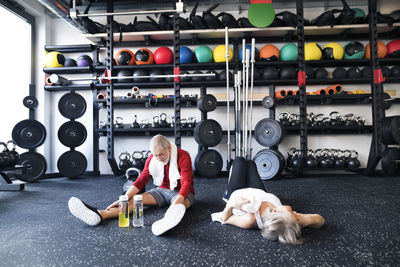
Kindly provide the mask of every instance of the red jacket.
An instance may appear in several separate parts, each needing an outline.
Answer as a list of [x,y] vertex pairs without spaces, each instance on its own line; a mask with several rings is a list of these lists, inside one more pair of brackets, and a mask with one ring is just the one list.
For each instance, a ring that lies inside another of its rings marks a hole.
[[[183,150],[178,148],[177,153],[177,160],[178,170],[180,174],[181,178],[177,181],[177,185],[174,190],[179,191],[179,194],[186,198],[190,192],[194,195],[192,162],[189,153]],[[154,155],[150,155],[145,164],[145,166],[141,174],[133,184],[136,187],[141,191],[145,186],[149,180],[151,176],[148,169],[150,162]],[[166,189],[170,189],[169,174],[169,163],[164,166],[164,178],[162,184],[158,187]]]

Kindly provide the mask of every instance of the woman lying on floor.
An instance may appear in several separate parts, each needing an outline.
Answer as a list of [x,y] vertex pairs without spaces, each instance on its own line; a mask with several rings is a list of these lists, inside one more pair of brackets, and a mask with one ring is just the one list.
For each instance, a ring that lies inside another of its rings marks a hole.
[[303,243],[301,236],[301,227],[307,227],[320,228],[325,222],[324,218],[318,214],[303,214],[293,211],[291,207],[282,205],[279,199],[275,195],[266,192],[264,185],[258,173],[257,168],[254,162],[240,157],[236,157],[232,164],[226,193],[224,200],[228,200],[225,208],[222,212],[214,213],[211,216],[213,221],[218,221],[222,224],[230,224],[244,229],[259,228],[263,237],[273,240],[277,239],[281,242],[287,244],[298,245]]

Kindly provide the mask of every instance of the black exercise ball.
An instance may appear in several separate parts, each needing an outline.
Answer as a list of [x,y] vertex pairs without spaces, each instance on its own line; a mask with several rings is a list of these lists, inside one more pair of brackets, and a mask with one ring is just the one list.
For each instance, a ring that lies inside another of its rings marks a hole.
[[[184,82],[188,82],[192,80],[191,77],[187,77],[181,76],[180,79],[180,81]],[[181,71],[180,75],[181,74],[190,74],[186,71]]]
[[392,76],[392,72],[390,68],[386,66],[382,66],[381,69],[383,73],[383,76],[386,77],[390,77]]
[[263,70],[258,68],[254,68],[254,77],[253,75],[254,80],[258,80],[262,79],[261,72],[262,74]]
[[392,67],[391,71],[392,77],[400,78],[400,66],[396,66]]
[[[166,77],[165,80],[165,82],[169,82],[170,83],[174,82],[174,77]],[[172,71],[166,71],[165,70],[164,75],[173,75]]]
[[296,68],[295,68],[291,66],[286,66],[281,68],[279,76],[280,76],[280,79],[295,79],[297,73]]
[[[224,81],[226,81],[226,71],[224,70],[218,74],[219,78],[218,76],[219,80]],[[233,76],[232,72],[229,71],[229,80],[231,81],[233,80]]]
[[362,77],[365,78],[370,78],[372,75],[370,66],[367,66],[363,68],[362,71]]
[[216,74],[213,76],[206,76],[205,79],[207,81],[213,81],[218,80],[218,76],[219,77],[217,72],[213,71],[214,70],[210,70],[205,73],[212,74]]
[[[117,77],[132,77],[133,74],[132,71],[128,70],[121,69],[123,70],[119,70],[117,74]],[[131,78],[122,78],[117,80],[118,83],[132,83],[133,81],[133,79]]]
[[[193,76],[192,79],[192,81],[202,81],[204,80],[204,76]],[[193,74],[203,74],[203,72],[201,71],[196,70],[198,71],[194,71]]]
[[71,58],[67,58],[64,63],[64,67],[75,67],[77,66],[77,62],[73,59]]
[[[152,76],[159,75],[163,75],[163,72],[161,70],[157,69],[154,69],[150,71],[149,75]],[[160,78],[150,77],[150,82],[164,82],[165,80],[165,78],[161,78],[160,76]]]
[[315,70],[315,79],[324,79],[328,78],[328,71],[326,69],[322,68],[319,68]]
[[133,75],[134,79],[134,82],[147,82],[150,80],[147,78],[136,78],[139,76],[147,76],[149,75],[147,71],[143,69],[139,69],[135,70]]
[[360,78],[362,77],[362,73],[360,69],[357,67],[352,67],[347,70],[347,75],[346,73],[347,78]]
[[343,67],[340,67],[336,68],[333,72],[333,78],[335,79],[339,79],[346,78],[346,71]]
[[264,68],[263,73],[263,80],[273,80],[278,79],[279,75],[279,72],[277,68],[272,66]]
[[313,67],[309,65],[307,65],[305,66],[306,78],[309,79],[313,79],[315,77],[315,73]]

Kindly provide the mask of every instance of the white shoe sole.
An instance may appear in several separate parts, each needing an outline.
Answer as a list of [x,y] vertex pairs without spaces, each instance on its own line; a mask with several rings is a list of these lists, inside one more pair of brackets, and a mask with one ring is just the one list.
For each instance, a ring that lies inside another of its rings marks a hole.
[[94,226],[98,225],[101,221],[101,217],[96,213],[90,209],[86,207],[82,201],[75,197],[71,197],[69,200],[68,205],[70,211],[72,215],[89,225]]
[[177,204],[169,207],[164,216],[162,219],[157,221],[152,224],[152,231],[155,236],[158,236],[175,227],[182,219],[185,213],[186,209],[184,205],[182,204]]

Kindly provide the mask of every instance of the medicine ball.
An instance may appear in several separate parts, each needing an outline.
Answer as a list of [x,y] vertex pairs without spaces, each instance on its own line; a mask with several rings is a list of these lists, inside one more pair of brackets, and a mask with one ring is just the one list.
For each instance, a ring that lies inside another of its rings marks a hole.
[[298,59],[298,49],[296,44],[292,43],[288,43],[283,46],[282,47],[280,51],[280,59],[283,61],[294,61]]
[[362,77],[362,73],[360,69],[357,67],[352,67],[347,70],[347,75],[346,73],[347,78],[360,78]]
[[[224,81],[226,81],[226,71],[224,70],[218,74],[218,76],[219,80]],[[231,82],[233,80],[233,76],[232,72],[229,71],[229,81]]]
[[334,60],[339,60],[343,59],[344,51],[343,47],[339,44],[335,42],[331,42],[324,46],[322,52],[324,60],[325,59],[329,60],[336,59]]
[[[378,58],[385,58],[387,54],[387,48],[385,44],[383,42],[379,41],[377,42],[378,52]],[[369,59],[370,57],[370,43],[368,43],[365,48],[365,58]]]
[[381,69],[383,73],[383,76],[386,77],[390,77],[392,76],[392,72],[390,68],[386,66],[382,66]]
[[128,49],[122,49],[117,52],[115,56],[116,61],[115,59],[117,65],[134,65],[135,63],[135,57],[133,53],[133,52]]
[[313,42],[312,43],[308,43],[306,44],[304,49],[305,51],[305,60],[321,60],[322,56],[322,51],[318,44],[317,44]]
[[[226,50],[225,45],[220,45],[216,47],[213,52],[213,57],[215,62],[225,62],[226,60],[225,56],[226,54]],[[231,61],[233,57],[233,52],[230,47],[228,50],[229,57],[228,55],[228,61]]]
[[207,46],[201,46],[197,48],[196,47],[194,54],[195,52],[195,57],[198,63],[208,63],[213,61],[213,53],[211,49]]
[[[191,77],[187,77],[181,76],[180,79],[180,81],[185,82],[187,82],[191,81]],[[190,74],[186,71],[181,71],[180,74]]]
[[167,47],[159,47],[154,53],[154,60],[156,64],[169,64],[173,62],[173,54],[172,50]]
[[[165,82],[174,82],[174,77],[166,77],[165,80]],[[164,75],[173,75],[173,72],[171,71],[166,71],[165,70]]]
[[93,63],[92,58],[90,56],[83,54],[78,57],[77,62],[78,67],[82,67],[89,66]]
[[147,82],[150,80],[147,78],[138,78],[138,76],[148,76],[148,72],[146,70],[142,69],[139,69],[135,70],[133,74],[134,80],[134,82]]
[[396,66],[392,67],[391,71],[392,77],[396,77],[399,78],[400,76],[400,66]]
[[62,67],[63,67],[65,62],[65,58],[63,54],[60,53],[55,51],[50,51],[52,52],[47,53],[45,57],[45,67],[49,68]]
[[315,75],[315,79],[324,79],[328,78],[328,71],[326,69],[322,68],[317,68],[314,73]]
[[315,73],[313,67],[309,65],[307,65],[305,66],[306,78],[311,79],[313,79],[315,77]]
[[268,45],[263,46],[260,51],[260,59],[266,61],[274,61],[279,60],[280,56],[279,49],[275,46],[270,44],[266,44]]
[[396,57],[400,57],[400,39],[396,39],[398,40],[393,40],[388,43],[387,46],[387,51],[388,57],[394,58]]
[[154,56],[153,54],[150,50],[145,48],[140,48],[142,49],[137,50],[134,57],[137,65],[144,65],[153,64],[154,62]]
[[75,67],[77,66],[77,62],[73,59],[71,58],[67,58],[64,63],[64,67]]
[[213,71],[214,70],[210,70],[205,73],[210,73],[210,74],[212,73],[216,75],[212,76],[205,76],[205,80],[208,81],[214,81],[220,79],[217,77],[219,77],[217,72]]
[[261,68],[262,69],[256,68],[254,68],[254,73],[253,77],[255,81],[256,80],[262,79],[262,75],[263,69]]
[[[157,69],[154,69],[150,71],[149,75],[152,76],[159,75],[163,75],[163,72],[161,70]],[[160,78],[150,77],[150,82],[164,82],[165,80],[165,78],[161,78],[160,76]]]
[[180,49],[180,62],[181,64],[186,63],[192,63],[193,59],[193,53],[189,48],[185,46],[181,46]]
[[[204,76],[193,76],[192,79],[192,81],[202,81],[204,80]],[[203,72],[201,71],[196,70],[198,71],[194,71],[193,74],[203,74]]]
[[357,41],[353,41],[355,42],[350,42],[345,45],[344,48],[344,59],[362,59],[364,56],[365,51],[362,43]]
[[339,79],[346,78],[346,71],[343,67],[340,67],[336,68],[333,72],[333,78],[335,79]]
[[279,74],[281,80],[282,79],[295,79],[296,77],[297,71],[296,73],[296,68],[295,68],[291,66],[284,66],[286,67],[282,67]]
[[[251,45],[249,44],[245,46],[246,51],[247,49],[251,52],[249,53],[250,59],[248,60],[251,60],[252,55],[251,50],[252,52]],[[241,49],[243,48],[239,49],[239,60],[242,61],[243,59],[243,49]],[[259,56],[259,52],[257,48],[255,46],[255,54],[254,59],[257,60]]]
[[362,77],[364,78],[368,78],[372,77],[371,67],[369,66],[367,66],[363,68],[362,71]]
[[[121,69],[123,70],[119,70],[117,74],[117,77],[128,77],[128,76],[132,77],[133,73],[132,71],[128,70]],[[133,79],[132,78],[128,79],[130,78],[121,78],[123,79],[118,79],[117,82],[120,83],[132,83],[133,81]]]
[[354,18],[352,23],[355,24],[360,24],[364,23],[364,22],[366,15],[366,14],[362,9],[358,8],[353,8],[351,9],[355,12],[354,14]]
[[279,72],[277,68],[273,66],[268,66],[270,67],[265,67],[263,71],[263,80],[273,80],[278,79],[279,75]]

